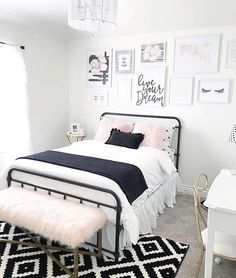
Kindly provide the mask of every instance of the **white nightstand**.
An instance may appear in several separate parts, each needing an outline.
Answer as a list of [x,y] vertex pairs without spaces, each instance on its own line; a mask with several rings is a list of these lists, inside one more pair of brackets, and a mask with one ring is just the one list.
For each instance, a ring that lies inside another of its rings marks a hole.
[[73,133],[72,134],[69,130],[66,134],[66,138],[67,138],[70,144],[74,141],[82,141],[86,136],[85,134]]

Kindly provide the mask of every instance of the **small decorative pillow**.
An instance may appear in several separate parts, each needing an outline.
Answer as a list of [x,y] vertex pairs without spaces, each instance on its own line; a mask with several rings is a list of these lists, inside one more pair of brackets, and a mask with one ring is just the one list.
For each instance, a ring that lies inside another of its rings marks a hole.
[[138,148],[140,144],[143,140],[144,139],[144,135],[140,133],[127,133],[116,129],[112,129],[109,139],[104,143],[114,145],[125,147],[133,149],[138,149]]
[[110,135],[112,128],[116,128],[124,132],[132,132],[133,128],[133,123],[119,121],[117,120],[111,119],[104,117],[99,123],[98,131],[97,132],[95,136],[95,140],[97,140],[105,142],[107,141]]
[[169,125],[157,124],[141,122],[137,122],[134,127],[133,133],[141,133],[145,136],[141,146],[147,146],[155,148],[162,150],[166,150],[170,148],[171,141],[173,133],[175,128]]

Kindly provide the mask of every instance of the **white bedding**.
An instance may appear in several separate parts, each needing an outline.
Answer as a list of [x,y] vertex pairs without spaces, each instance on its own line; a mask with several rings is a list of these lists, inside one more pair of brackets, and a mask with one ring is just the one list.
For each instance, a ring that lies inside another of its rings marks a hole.
[[[173,164],[164,151],[159,150],[148,147],[141,147],[137,150],[105,144],[99,141],[91,140],[85,140],[87,141],[76,142],[69,146],[62,148],[56,150],[59,151],[95,157],[119,161],[129,163],[135,165],[141,169],[145,178],[148,188],[135,202],[142,203],[154,191],[160,186],[167,181],[168,177],[176,170]],[[13,167],[30,170],[52,175],[63,178],[111,189],[118,195],[121,201],[122,207],[121,221],[124,227],[125,232],[127,232],[132,243],[136,244],[139,234],[139,225],[137,215],[121,189],[115,182],[105,177],[87,172],[41,162],[24,159],[14,161]],[[88,194],[88,190],[74,185],[69,185],[65,183],[59,183],[45,178],[42,182],[42,178],[23,174],[17,173],[15,177],[20,178],[25,181],[31,182],[40,185],[73,194],[82,195],[86,196]],[[97,192],[90,192],[90,196],[86,197],[97,199],[100,198],[106,202],[114,203],[114,200],[108,196]],[[109,222],[115,223],[115,214],[108,209],[106,211]],[[6,186],[6,177],[8,169],[1,178],[0,183],[2,187]]]

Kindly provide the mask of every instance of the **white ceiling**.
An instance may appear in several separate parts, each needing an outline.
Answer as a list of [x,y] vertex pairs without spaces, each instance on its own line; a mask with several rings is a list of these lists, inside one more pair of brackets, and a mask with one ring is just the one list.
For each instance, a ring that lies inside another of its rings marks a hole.
[[[125,35],[141,33],[151,33],[172,30],[230,25],[236,25],[236,0],[119,0],[118,23],[118,27],[115,32],[102,34],[106,36],[113,35]],[[0,0],[0,22],[11,22],[20,24],[29,25],[35,28],[52,31],[62,35],[66,35],[70,34],[75,35],[84,36],[84,34],[78,31],[74,31],[67,26],[67,0]]]

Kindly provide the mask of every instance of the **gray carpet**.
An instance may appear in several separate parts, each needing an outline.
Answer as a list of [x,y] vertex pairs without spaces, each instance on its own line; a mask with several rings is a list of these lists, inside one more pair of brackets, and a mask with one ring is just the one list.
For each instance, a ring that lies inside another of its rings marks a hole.
[[[174,209],[170,208],[165,208],[164,214],[159,217],[158,222],[158,228],[154,231],[157,235],[161,236],[178,241],[189,244],[190,248],[178,273],[177,278],[189,278],[196,277],[196,273],[197,265],[199,260],[200,252],[200,247],[197,238],[194,210],[193,197],[188,195],[182,196],[177,196],[177,203]],[[222,260],[221,264],[217,265],[213,262],[213,278],[236,278],[236,262],[231,261],[227,260]],[[204,260],[200,272],[199,278],[204,278],[204,273],[203,271],[204,267]]]

